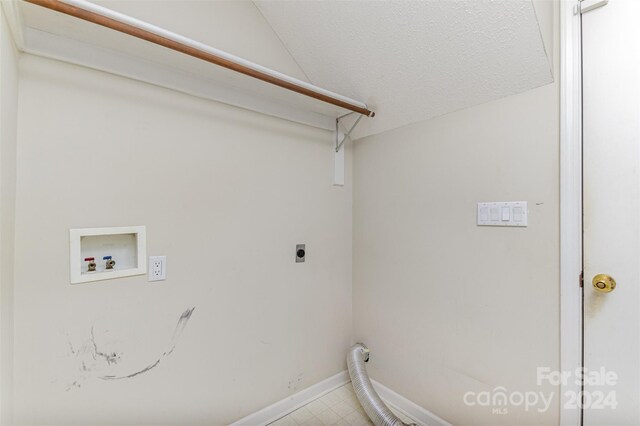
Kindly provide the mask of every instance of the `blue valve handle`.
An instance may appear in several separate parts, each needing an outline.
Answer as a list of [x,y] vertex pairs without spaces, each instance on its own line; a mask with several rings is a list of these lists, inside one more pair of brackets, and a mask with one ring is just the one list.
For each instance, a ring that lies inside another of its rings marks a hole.
[[112,256],[105,256],[104,255],[103,260],[111,260],[112,258]]

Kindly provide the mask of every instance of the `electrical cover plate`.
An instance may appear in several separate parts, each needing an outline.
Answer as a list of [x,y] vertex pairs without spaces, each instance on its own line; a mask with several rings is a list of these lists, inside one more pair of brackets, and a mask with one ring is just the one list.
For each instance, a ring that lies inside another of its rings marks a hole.
[[516,202],[487,202],[477,203],[477,226],[496,226],[519,227],[527,227],[528,223],[528,210],[526,201],[520,201]]
[[149,256],[148,269],[148,280],[149,282],[166,280],[166,256]]

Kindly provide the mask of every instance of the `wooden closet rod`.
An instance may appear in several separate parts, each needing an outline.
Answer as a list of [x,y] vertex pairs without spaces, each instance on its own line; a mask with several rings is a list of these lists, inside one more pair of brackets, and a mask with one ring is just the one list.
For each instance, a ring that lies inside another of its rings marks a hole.
[[82,0],[24,0],[27,2],[118,31],[132,36],[217,65],[292,91],[363,115],[369,117],[374,117],[376,113],[368,109],[365,104],[320,88],[294,78],[266,68],[170,32],[138,20]]

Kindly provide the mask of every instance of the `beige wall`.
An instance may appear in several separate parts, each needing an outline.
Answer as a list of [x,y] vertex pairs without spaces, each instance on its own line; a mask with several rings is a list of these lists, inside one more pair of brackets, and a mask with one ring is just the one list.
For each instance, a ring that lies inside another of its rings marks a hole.
[[[333,158],[330,133],[83,68],[26,55],[21,60],[16,231],[15,360],[16,421],[20,424],[226,424],[343,370],[344,355],[351,338],[351,176],[344,188],[332,186]],[[69,282],[68,228],[146,224],[148,254],[168,256],[168,280],[149,284],[144,276],[71,286]],[[197,307],[174,352],[150,372],[127,380],[105,381],[95,376],[139,370],[165,350],[180,314],[191,305]],[[122,353],[120,364],[110,367],[77,354],[88,340],[93,326],[101,349]],[[295,243],[307,243],[308,259],[305,264],[294,264]]]
[[552,74],[556,76],[556,74],[552,67],[558,62],[554,59],[557,52],[555,48],[554,37],[554,33],[555,23],[554,16],[559,9],[559,2],[556,0],[532,0],[540,32],[542,38],[549,63],[552,70]]
[[[2,60],[2,201],[0,237],[2,286],[2,403],[9,404],[7,393],[15,392],[16,424],[227,424],[344,369],[344,354],[353,337],[372,347],[371,377],[456,424],[557,424],[557,403],[546,413],[512,411],[507,415],[492,415],[490,408],[464,406],[463,393],[493,389],[557,391],[535,386],[536,366],[559,367],[558,151],[558,84],[552,85],[361,140],[356,145],[353,194],[351,183],[351,149],[347,148],[347,186],[331,187],[333,160],[330,133],[91,70],[26,55],[21,60],[15,251],[15,351],[5,344],[11,333],[6,274],[12,274],[15,145],[5,143],[5,122],[16,122],[4,109],[6,80],[14,94],[15,62]],[[122,225],[147,225],[149,254],[168,256],[168,281],[153,284],[140,277],[71,286],[68,281],[68,228]],[[293,75],[304,77],[260,17],[223,2],[225,32],[244,27],[228,24],[241,19],[262,35],[260,45],[241,37],[224,49]],[[524,230],[475,227],[476,201],[528,200],[531,225]],[[139,370],[165,350],[179,315],[191,306],[197,307],[174,352],[148,373],[121,381],[103,381],[98,376]],[[135,2],[108,4],[164,26],[187,22],[194,17],[172,20],[174,1],[152,11]],[[548,53],[560,51],[550,34],[548,1],[534,1]],[[120,353],[117,366],[87,359],[92,327],[99,348]],[[309,258],[304,266],[293,263],[293,248],[299,242],[307,243]],[[217,46],[234,38],[205,33],[192,35]],[[4,378],[15,353],[15,387]],[[174,30],[190,32],[188,25]]]
[[14,232],[15,206],[17,119],[18,73],[18,55],[5,20],[3,9],[0,6],[0,424],[10,424],[12,420],[13,362],[13,290]]
[[308,79],[253,2],[245,0],[217,0],[213,1],[191,0],[153,0],[153,2],[136,0],[95,0],[94,3],[144,21],[216,48],[302,80]]
[[[493,415],[490,407],[464,405],[464,393],[490,391],[499,386],[515,391],[559,392],[554,388],[536,386],[536,367],[559,368],[559,87],[557,82],[527,92],[357,141],[354,153],[354,313],[354,337],[369,344],[373,358],[368,368],[373,378],[455,424],[557,424],[559,408],[556,400],[545,414],[510,407],[507,415]],[[479,227],[475,226],[477,201],[529,201],[529,225],[526,229]]]

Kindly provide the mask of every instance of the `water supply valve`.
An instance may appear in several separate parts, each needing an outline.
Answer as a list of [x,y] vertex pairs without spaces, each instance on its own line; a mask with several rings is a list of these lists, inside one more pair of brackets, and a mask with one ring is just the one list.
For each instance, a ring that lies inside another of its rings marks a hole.
[[112,256],[108,255],[110,256],[104,256],[103,258],[106,262],[105,261],[105,266],[106,270],[113,270],[116,262],[112,259]]
[[92,272],[96,271],[96,267],[95,258],[93,257],[88,257],[84,259],[85,262],[89,262],[87,264],[87,270],[88,272]]

